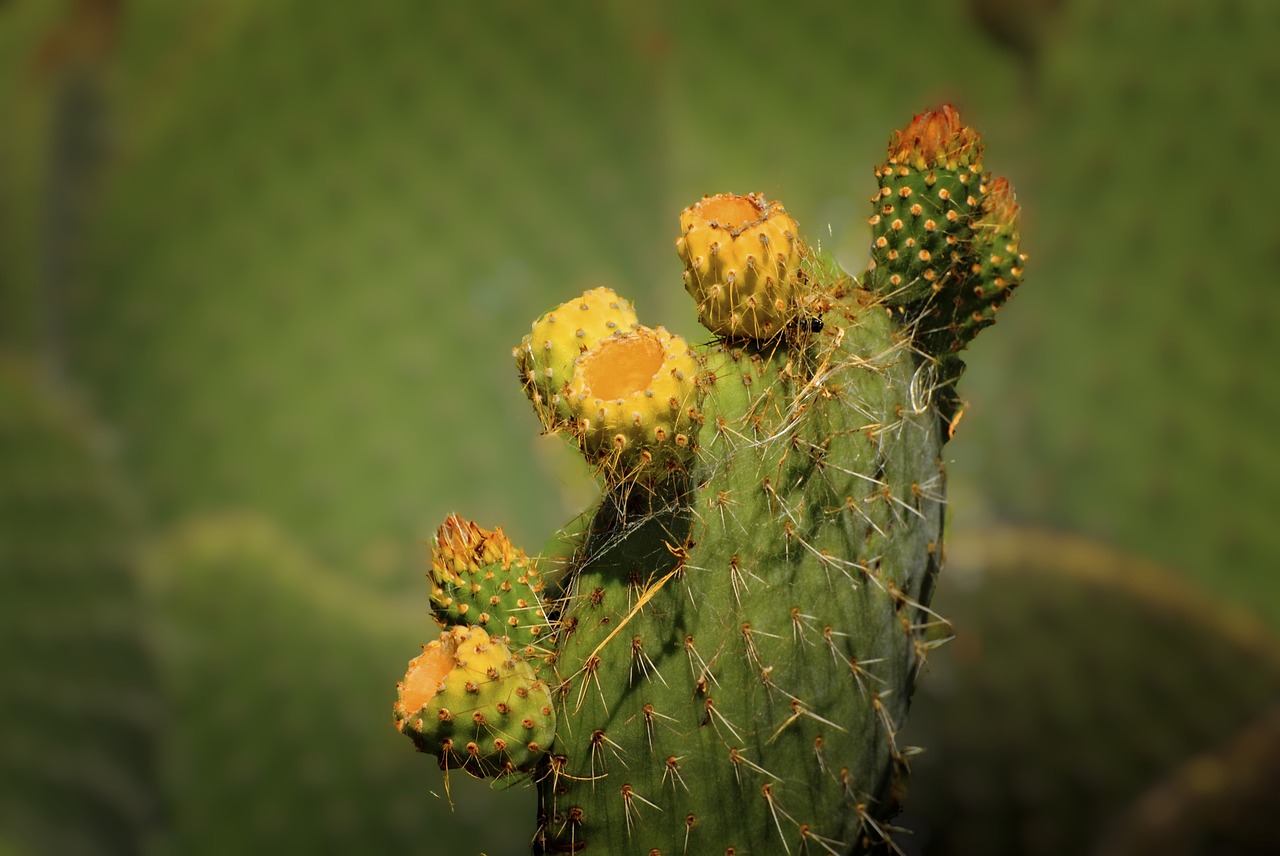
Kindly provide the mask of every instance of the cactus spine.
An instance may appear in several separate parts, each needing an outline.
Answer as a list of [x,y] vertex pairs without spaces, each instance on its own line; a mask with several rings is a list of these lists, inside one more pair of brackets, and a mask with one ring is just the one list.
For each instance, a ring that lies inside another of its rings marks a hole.
[[[716,338],[696,349],[640,326],[622,304],[592,291],[539,319],[515,354],[525,388],[547,429],[567,434],[598,467],[604,489],[559,587],[541,593],[550,628],[540,644],[511,654],[553,687],[556,734],[532,768],[540,796],[535,852],[682,853],[855,852],[884,837],[889,790],[907,755],[896,738],[927,648],[928,600],[942,560],[944,477],[940,453],[958,406],[952,387],[962,368],[957,354],[989,320],[1021,275],[1015,205],[1007,185],[982,174],[978,136],[948,107],[921,115],[893,137],[873,215],[873,266],[861,280],[848,277],[805,245],[783,207],[758,195],[707,197],[684,212],[676,245],[700,317]],[[451,763],[430,705],[402,689],[397,715],[414,717],[414,743]],[[448,639],[476,623],[472,613],[436,611]],[[516,772],[462,764],[476,774]],[[497,685],[517,680],[497,672]]]

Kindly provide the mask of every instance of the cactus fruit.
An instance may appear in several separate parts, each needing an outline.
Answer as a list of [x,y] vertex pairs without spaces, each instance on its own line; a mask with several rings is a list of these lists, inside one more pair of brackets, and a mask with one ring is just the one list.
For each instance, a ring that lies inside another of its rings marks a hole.
[[530,771],[551,742],[556,728],[550,692],[529,663],[512,653],[503,637],[491,638],[481,626],[454,626],[442,633],[439,639],[425,646],[423,653],[411,661],[395,707],[396,727],[416,742],[420,751],[438,754],[443,769],[461,768],[481,778]]
[[393,709],[395,727],[411,739],[419,751],[436,755],[442,770],[462,769],[477,777],[508,777],[532,771],[552,742],[556,722],[550,689],[538,674],[549,653],[540,644],[548,627],[539,572],[524,552],[514,547],[501,529],[490,531],[452,514],[438,530],[433,543],[430,572],[434,618],[444,631],[410,662]]
[[608,470],[628,472],[636,466],[655,462],[674,466],[689,447],[690,435],[698,417],[694,408],[696,361],[686,341],[662,328],[651,329],[642,326],[631,332],[607,338],[579,355],[568,390],[573,431],[588,462],[605,464]]
[[669,463],[681,457],[688,444],[696,365],[686,341],[662,328],[641,327],[630,304],[606,288],[595,288],[543,315],[513,353],[522,382],[545,431],[562,431],[575,439],[587,460],[611,471],[629,471],[656,458]]
[[439,620],[446,625],[468,623],[487,628],[495,616],[501,616],[500,628],[519,646],[534,645],[549,625],[539,596],[543,586],[536,566],[523,552],[515,548],[500,529],[491,532],[452,514],[437,532],[432,549],[431,568],[433,608]]
[[873,237],[869,279],[892,304],[919,303],[945,287],[954,276],[964,274],[964,241],[970,220],[978,210],[983,148],[978,136],[960,123],[958,113],[947,104],[940,110],[918,114],[905,129],[892,133],[887,161],[875,171],[879,187],[872,201],[878,207],[870,219]]
[[638,325],[638,319],[631,304],[606,287],[598,287],[550,311],[534,322],[531,332],[513,352],[526,391],[545,430],[549,431],[572,422],[573,416],[567,401],[567,387],[573,376],[575,364],[581,353],[616,333],[632,332]]
[[983,143],[976,132],[962,124],[955,108],[944,104],[940,109],[917,114],[905,129],[892,133],[887,161],[875,170],[879,186],[872,200],[877,209],[870,219],[873,236],[867,283],[892,306],[899,307],[916,320],[915,338],[926,352],[938,355],[939,406],[946,417],[959,412],[953,386],[964,366],[956,355],[985,327],[1021,280],[1025,256],[1021,253],[1017,222],[1019,210],[1007,178],[993,178],[982,170]]
[[680,214],[681,234],[675,245],[685,267],[684,276],[685,288],[696,301],[700,322],[712,332],[726,338],[768,339],[780,334],[796,315],[795,288],[805,250],[798,236],[798,227],[780,203],[767,201],[761,194],[719,194],[707,197],[688,207]]
[[[974,313],[1007,294],[1004,262],[981,263],[972,253],[996,240],[1016,246],[1016,210],[1008,189],[980,171],[978,137],[949,106],[895,136],[889,160],[917,173],[879,172],[888,180],[958,188],[937,241],[956,257],[930,282],[915,259],[884,254],[861,283],[807,248],[781,206],[758,196],[709,196],[683,212],[677,246],[700,317],[716,338],[697,349],[639,325],[629,332],[598,331],[573,359],[573,376],[561,389],[551,429],[569,434],[603,477],[603,493],[581,534],[558,584],[541,593],[551,628],[538,647],[511,655],[553,687],[556,733],[532,763],[540,800],[535,852],[677,853],[858,852],[884,839],[890,791],[908,756],[897,735],[929,645],[924,631],[938,621],[927,606],[942,559],[944,480],[941,453],[955,408],[953,385],[962,366],[956,354],[981,326]],[[449,689],[447,648],[477,631],[474,610],[435,615],[449,629],[406,676],[397,710],[417,744],[458,765],[454,717],[431,717],[436,697]],[[532,353],[560,354],[548,377],[564,378],[577,327],[539,323],[515,356],[536,411],[546,412]],[[930,324],[941,307],[949,313],[944,341]],[[568,307],[599,305],[590,293]],[[475,762],[472,771],[492,772],[493,762]]]

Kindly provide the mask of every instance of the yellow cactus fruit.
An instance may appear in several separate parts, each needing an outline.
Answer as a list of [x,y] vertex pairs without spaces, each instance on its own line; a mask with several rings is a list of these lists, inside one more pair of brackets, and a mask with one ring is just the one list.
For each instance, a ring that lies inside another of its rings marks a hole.
[[762,194],[706,196],[680,213],[681,237],[676,240],[676,249],[685,266],[684,285],[697,304],[700,322],[715,334],[728,338],[768,339],[778,334],[797,316],[795,290],[804,251],[796,224],[780,203],[767,201]]
[[568,389],[568,401],[573,417],[572,427],[588,460],[599,462],[617,460],[629,465],[657,459],[664,461],[678,460],[691,450],[692,432],[698,422],[695,379],[698,364],[687,342],[663,329],[642,327],[604,339],[578,357]]
[[513,351],[523,386],[534,407],[545,430],[550,431],[564,426],[570,417],[564,401],[565,388],[573,374],[574,364],[579,355],[614,334],[630,332],[640,325],[631,303],[608,288],[598,287],[549,311],[533,323],[531,331]]
[[443,770],[460,768],[479,777],[508,775],[532,770],[555,736],[555,714],[550,690],[531,664],[512,652],[500,637],[491,637],[480,627],[455,626],[442,633],[438,639],[424,646],[422,654],[410,661],[404,680],[397,684],[397,700],[393,708],[395,727],[411,739],[420,751],[436,755]]

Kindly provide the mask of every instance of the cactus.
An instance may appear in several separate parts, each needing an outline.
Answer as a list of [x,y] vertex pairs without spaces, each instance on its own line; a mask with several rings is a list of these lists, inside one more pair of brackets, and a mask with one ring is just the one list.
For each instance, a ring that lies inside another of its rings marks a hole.
[[[534,508],[532,525],[552,526],[562,510],[539,502],[538,484],[475,477],[517,468],[530,450],[516,426],[528,417],[519,396],[503,397],[510,379],[505,347],[480,356],[463,383],[434,385],[430,397],[405,391],[454,373],[459,352],[474,353],[475,331],[496,328],[515,341],[533,315],[551,305],[544,283],[587,280],[612,264],[657,269],[634,236],[662,237],[658,173],[661,129],[654,119],[652,70],[632,45],[636,32],[617,10],[583,2],[551,19],[521,0],[440,9],[411,0],[319,13],[310,0],[279,0],[270,6],[216,1],[207,11],[144,0],[128,4],[108,125],[122,134],[95,201],[103,211],[87,234],[82,273],[65,293],[70,375],[120,436],[122,460],[160,526],[229,507],[259,509],[306,539],[316,558],[364,583],[389,584],[411,555],[420,520],[442,518],[449,509],[422,487],[422,473],[455,486],[452,500],[511,512]],[[494,426],[481,431],[462,415],[468,402],[506,402]],[[0,90],[21,78],[0,27]],[[4,329],[25,316],[0,317]]]
[[[523,765],[495,762],[477,730],[470,759],[457,753],[457,713],[439,714],[446,701],[477,711],[535,680],[553,686],[556,732],[531,769],[540,797],[534,851],[634,853],[855,852],[884,839],[892,786],[908,757],[896,736],[929,645],[923,631],[937,621],[927,606],[942,559],[944,476],[940,453],[959,409],[953,385],[963,367],[958,355],[1018,282],[1021,264],[1012,191],[980,170],[978,136],[947,106],[922,114],[891,140],[889,164],[877,171],[887,183],[874,199],[873,227],[899,231],[883,209],[918,184],[921,204],[907,204],[920,235],[878,255],[864,279],[850,278],[806,244],[781,205],[758,195],[706,197],[683,212],[677,251],[685,266],[685,283],[714,339],[693,349],[669,334],[632,324],[629,311],[591,291],[540,318],[515,353],[521,380],[546,429],[566,435],[597,468],[604,490],[555,585],[537,593],[551,629],[536,645],[500,644],[484,680],[458,690],[448,650],[470,644],[471,634],[521,624],[498,574],[472,573],[464,585],[488,610],[435,609],[444,632],[409,669],[396,704],[397,720],[418,747],[474,774],[511,778]],[[467,554],[491,533],[451,517],[437,537],[437,555],[465,531]],[[916,248],[926,236],[945,265],[932,276]],[[934,184],[955,189],[938,203],[922,199]],[[441,591],[439,557],[432,564],[433,593]]]
[[1256,854],[1280,851],[1280,832],[1273,821],[1280,808],[1280,705],[1273,704],[1263,715],[1233,736],[1225,745],[1190,759],[1164,780],[1149,788],[1107,835],[1096,851],[1100,856],[1194,856],[1198,854]]

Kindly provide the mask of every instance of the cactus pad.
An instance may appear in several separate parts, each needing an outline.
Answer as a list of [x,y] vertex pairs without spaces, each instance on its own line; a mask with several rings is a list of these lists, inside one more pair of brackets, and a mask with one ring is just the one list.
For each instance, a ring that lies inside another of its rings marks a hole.
[[[1073,854],[1093,852],[1105,830],[1125,816],[1142,793],[1184,763],[1266,713],[1280,696],[1280,644],[1271,630],[1246,614],[1221,607],[1166,568],[1085,540],[1045,531],[1003,528],[952,536],[950,563],[935,601],[955,627],[956,639],[932,657],[904,737],[927,748],[914,763],[902,825],[915,831],[913,852],[924,854]],[[1196,811],[1208,811],[1207,794],[1200,794]],[[1237,799],[1246,797],[1242,768]]]
[[[542,317],[515,354],[526,390],[547,427],[571,438],[604,481],[598,506],[552,545],[557,583],[541,593],[551,628],[527,660],[476,626],[454,625],[412,662],[396,705],[396,721],[420,748],[480,776],[532,771],[540,799],[535,853],[856,853],[885,841],[894,785],[908,758],[897,737],[937,619],[928,605],[941,563],[945,484],[942,461],[961,350],[1008,292],[1015,262],[997,254],[996,243],[1016,256],[1016,208],[1004,183],[989,206],[977,136],[946,106],[900,132],[881,176],[908,196],[936,185],[966,190],[937,237],[954,255],[940,286],[905,302],[889,282],[926,278],[904,254],[886,255],[863,284],[807,248],[782,206],[758,196],[709,195],[683,211],[677,250],[685,265],[685,284],[714,340],[694,348],[662,329],[641,326],[610,297],[583,296]],[[437,539],[435,600],[450,610],[472,562],[501,560],[505,552],[453,520]],[[528,727],[554,727],[517,758],[509,722],[494,730],[496,699],[514,707],[511,685],[548,704]],[[971,258],[981,244],[987,263]]]
[[32,853],[131,853],[144,851],[163,809],[160,754],[164,714],[151,637],[153,627],[140,586],[133,520],[119,484],[99,453],[92,423],[39,382],[26,365],[0,356],[0,676],[0,839],[11,835]]

